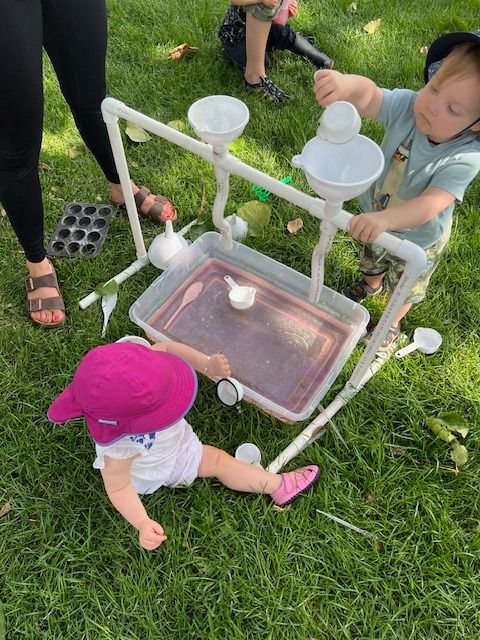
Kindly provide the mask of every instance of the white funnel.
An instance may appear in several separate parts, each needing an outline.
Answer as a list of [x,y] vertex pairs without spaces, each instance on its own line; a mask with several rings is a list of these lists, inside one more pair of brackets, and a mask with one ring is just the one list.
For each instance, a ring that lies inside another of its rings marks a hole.
[[292,165],[303,170],[310,186],[318,194],[332,202],[343,202],[363,193],[380,175],[384,166],[384,156],[378,145],[368,138],[362,135],[357,135],[349,141],[343,144],[333,143],[317,137],[306,143],[300,155],[292,157]]
[[192,104],[188,111],[188,119],[196,134],[204,141],[215,146],[225,146],[240,136],[245,128],[249,120],[249,110],[243,102],[230,96],[222,95],[213,95],[198,100]]
[[321,117],[316,137],[307,142],[300,155],[292,157],[292,166],[303,169],[309,184],[315,192],[331,202],[343,202],[363,193],[380,175],[384,166],[384,156],[377,144],[368,138],[359,134],[361,120],[357,110],[351,103],[344,101],[337,101],[326,107]]
[[156,267],[160,269],[165,269],[171,260],[185,248],[189,245],[185,238],[178,233],[174,232],[172,222],[167,219],[165,232],[155,237],[148,250],[148,257],[151,263]]

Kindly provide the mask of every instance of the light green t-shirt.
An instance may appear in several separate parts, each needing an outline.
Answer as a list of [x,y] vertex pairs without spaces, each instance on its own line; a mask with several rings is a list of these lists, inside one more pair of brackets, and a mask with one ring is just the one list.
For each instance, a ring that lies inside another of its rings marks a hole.
[[[377,120],[385,126],[384,138],[381,145],[385,158],[385,168],[377,183],[381,185],[390,166],[394,152],[413,129],[413,139],[404,180],[398,191],[399,198],[407,200],[417,197],[428,187],[440,188],[452,194],[457,201],[462,201],[465,190],[480,170],[480,141],[476,135],[468,132],[456,139],[436,145],[429,142],[428,138],[416,129],[413,108],[417,93],[407,89],[383,90],[383,101]],[[451,224],[454,203],[424,225],[390,233],[409,240],[425,248],[433,244]],[[373,211],[373,200],[376,183],[368,191],[357,198],[363,212]]]

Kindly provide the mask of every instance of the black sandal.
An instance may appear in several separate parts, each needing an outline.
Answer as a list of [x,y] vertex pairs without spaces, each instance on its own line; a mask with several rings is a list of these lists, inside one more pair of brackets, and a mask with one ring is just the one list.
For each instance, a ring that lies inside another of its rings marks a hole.
[[245,78],[245,88],[249,91],[262,94],[267,99],[278,104],[286,102],[293,98],[285,92],[271,81],[271,80],[264,76],[260,76],[260,81],[257,83],[249,83]]
[[[378,348],[378,352],[382,353],[383,352],[388,351],[397,340],[400,336],[400,323],[399,325],[390,327],[388,332],[383,341]],[[363,340],[364,344],[368,344],[371,339],[375,327],[373,327],[367,334]]]
[[350,285],[346,287],[342,290],[342,294],[355,302],[359,303],[368,298],[380,293],[383,288],[381,283],[376,289],[367,284],[364,277],[360,277]]

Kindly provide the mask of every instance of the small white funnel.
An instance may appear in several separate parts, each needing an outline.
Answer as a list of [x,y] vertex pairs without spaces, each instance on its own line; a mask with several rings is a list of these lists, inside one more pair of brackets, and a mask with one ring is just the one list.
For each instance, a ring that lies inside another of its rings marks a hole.
[[248,230],[248,223],[240,217],[235,214],[233,214],[225,218],[225,221],[228,222],[232,230],[232,239],[238,241],[244,239],[247,234]]
[[245,128],[249,120],[249,110],[243,102],[230,96],[222,95],[213,95],[198,100],[192,104],[188,111],[187,117],[196,134],[204,141],[215,146],[225,146],[240,136]]
[[165,232],[155,237],[148,250],[148,257],[151,263],[156,267],[160,269],[165,269],[173,258],[189,245],[188,241],[183,236],[178,233],[174,232],[172,223],[169,219],[166,223],[166,228]]

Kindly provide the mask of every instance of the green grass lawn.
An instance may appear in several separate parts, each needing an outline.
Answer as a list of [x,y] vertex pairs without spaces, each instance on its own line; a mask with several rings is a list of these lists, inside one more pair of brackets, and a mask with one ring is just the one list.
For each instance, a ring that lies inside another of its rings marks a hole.
[[[58,330],[47,332],[29,323],[24,312],[23,256],[7,220],[1,217],[2,279],[0,290],[0,412],[1,424],[0,509],[8,501],[12,510],[0,519],[0,640],[3,608],[7,640],[135,640],[312,639],[423,640],[477,638],[480,627],[479,424],[480,384],[480,182],[478,177],[456,214],[451,245],[434,278],[427,299],[410,313],[404,328],[410,336],[417,325],[439,329],[445,343],[431,360],[420,354],[389,363],[335,418],[347,445],[346,450],[331,431],[296,460],[321,464],[324,473],[316,490],[287,510],[275,512],[264,497],[235,494],[213,482],[198,481],[188,489],[158,492],[144,501],[149,513],[164,525],[170,540],[153,554],[139,548],[134,530],[114,511],[103,491],[99,473],[92,468],[93,446],[81,421],[62,427],[50,425],[44,414],[52,398],[65,386],[81,356],[91,347],[138,331],[128,318],[128,308],[159,274],[151,265],[123,284],[105,340],[100,337],[102,316],[99,303],[81,312],[77,300],[134,260],[134,248],[125,215],[115,218],[101,254],[95,259],[56,261],[68,308],[68,323]],[[209,94],[224,93],[244,99],[250,109],[250,123],[234,151],[243,160],[278,177],[292,174],[296,187],[308,189],[302,174],[290,166],[290,159],[314,133],[320,111],[312,96],[312,66],[286,53],[277,54],[270,77],[296,99],[280,109],[244,92],[241,75],[222,58],[216,32],[228,0],[109,0],[110,28],[108,71],[110,94],[162,121],[183,120],[192,101]],[[357,0],[357,12],[348,12],[349,0],[302,0],[293,26],[316,37],[318,45],[335,59],[338,70],[368,74],[383,86],[421,88],[424,56],[419,50],[444,31],[479,28],[478,1]],[[45,68],[45,132],[41,160],[48,240],[66,203],[73,201],[106,202],[106,185],[97,165],[83,147],[48,61]],[[216,190],[210,165],[157,138],[143,145],[126,144],[129,163],[134,180],[173,198],[180,213],[178,227],[197,216],[204,191],[208,213]],[[256,441],[268,462],[306,425],[285,425],[244,402],[240,413],[217,406],[211,382],[202,379],[198,399],[189,417],[201,439],[231,451],[242,441]],[[249,245],[308,275],[319,223],[288,203],[272,199],[272,222],[262,237],[247,239]],[[424,427],[424,418],[446,411],[457,411],[470,422],[469,462],[458,476],[453,476],[449,448]],[[358,244],[341,233],[328,257],[326,283],[337,290],[356,274]],[[227,213],[251,198],[250,185],[233,177]],[[323,517],[315,509],[325,510],[375,534],[368,539]],[[183,42],[199,47],[199,52],[177,62],[167,59],[168,48]],[[359,346],[326,400],[341,388],[362,351]],[[293,237],[284,232],[287,220],[300,216],[305,219],[304,229]],[[366,36],[362,26],[379,17],[382,21],[377,34]],[[363,130],[379,142],[382,128],[366,122]],[[146,220],[142,226],[148,243],[159,229]],[[381,314],[381,299],[368,305],[374,320]]]

